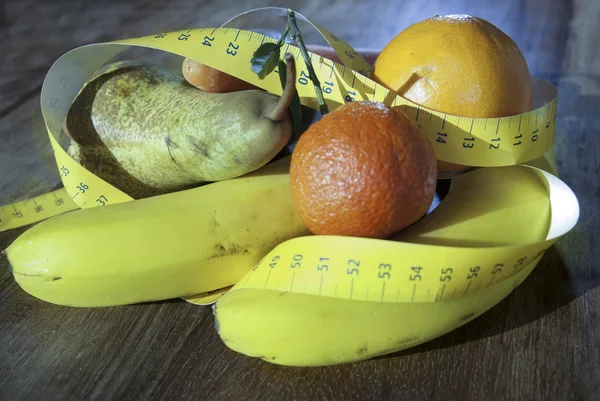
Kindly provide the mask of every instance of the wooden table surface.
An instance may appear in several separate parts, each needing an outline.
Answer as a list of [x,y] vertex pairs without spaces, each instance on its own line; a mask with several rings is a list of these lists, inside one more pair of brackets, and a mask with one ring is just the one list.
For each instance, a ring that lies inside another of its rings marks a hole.
[[[319,368],[293,368],[278,366],[232,352],[223,345],[215,330],[211,308],[194,306],[179,300],[101,309],[81,309],[57,306],[40,301],[23,292],[8,272],[6,257],[0,256],[0,400],[243,399],[366,399],[597,400],[600,396],[600,242],[598,235],[600,225],[600,44],[598,30],[600,3],[596,0],[533,0],[480,2],[476,0],[382,1],[207,1],[61,1],[5,0],[0,18],[3,62],[0,84],[0,205],[41,194],[60,184],[41,116],[38,98],[45,73],[59,56],[79,45],[193,27],[217,26],[233,15],[251,8],[269,5],[291,7],[329,29],[357,48],[380,48],[405,26],[436,14],[467,13],[483,17],[509,34],[523,51],[533,74],[549,80],[559,88],[556,152],[561,178],[576,192],[581,205],[581,219],[575,229],[548,252],[526,281],[497,306],[472,322],[436,340],[399,353],[359,363]],[[4,250],[25,228],[0,233],[0,249]]]

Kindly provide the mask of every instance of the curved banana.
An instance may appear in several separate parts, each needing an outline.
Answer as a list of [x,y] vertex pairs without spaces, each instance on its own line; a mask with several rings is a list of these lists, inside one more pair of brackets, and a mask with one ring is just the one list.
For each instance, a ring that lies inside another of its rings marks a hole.
[[270,290],[250,289],[229,292],[213,306],[217,329],[221,338],[230,349],[249,356],[258,357],[272,363],[293,366],[319,366],[352,362],[394,352],[420,344],[449,332],[471,321],[501,301],[530,273],[538,262],[539,257],[518,274],[497,284],[466,296],[436,303],[382,303],[363,301],[356,301],[305,294]]
[[235,283],[277,244],[287,239],[309,233],[294,209],[289,188],[289,156],[246,176],[184,191],[138,200],[71,212],[39,223],[22,234],[6,250],[15,280],[28,293],[43,300],[57,304],[76,306],[111,306],[187,296],[224,287]]
[[[344,237],[310,237],[296,238],[279,245],[213,306],[219,335],[232,350],[277,364],[299,366],[327,365],[351,362],[402,350],[438,337],[470,321],[496,305],[527,277],[547,249],[574,226],[578,217],[578,204],[573,192],[555,177],[529,167],[513,166],[478,170],[456,179],[448,195],[434,211],[412,227],[387,241]],[[541,164],[548,170],[553,166]]]

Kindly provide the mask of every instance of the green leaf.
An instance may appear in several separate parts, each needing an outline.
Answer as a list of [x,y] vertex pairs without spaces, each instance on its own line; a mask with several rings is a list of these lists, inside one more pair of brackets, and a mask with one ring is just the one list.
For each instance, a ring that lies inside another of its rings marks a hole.
[[280,47],[275,43],[268,42],[261,45],[254,53],[251,62],[252,66],[251,69],[258,75],[260,79],[263,79],[274,70],[278,63],[280,56]]
[[[295,92],[289,107],[291,112],[294,126],[294,134],[297,139],[300,135],[302,127],[302,108],[297,89]],[[281,84],[284,89],[287,79],[287,72],[286,65],[284,61],[280,59],[278,62],[278,70]]]

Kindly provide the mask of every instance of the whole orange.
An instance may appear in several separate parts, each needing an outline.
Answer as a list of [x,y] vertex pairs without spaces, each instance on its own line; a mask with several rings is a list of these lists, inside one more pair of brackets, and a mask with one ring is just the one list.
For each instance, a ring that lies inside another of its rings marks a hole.
[[323,235],[338,235],[383,238],[406,227],[420,219],[426,212],[433,199],[437,178],[436,161],[432,147],[419,128],[401,111],[376,102],[361,101],[346,104],[325,115],[322,119],[311,125],[301,136],[292,154],[290,174],[292,197],[299,214],[311,232]]
[[[467,15],[449,15],[430,18],[410,26],[401,32],[385,46],[375,62],[372,79],[402,96],[422,106],[452,115],[489,118],[514,115],[530,111],[532,107],[533,89],[531,76],[524,56],[511,38],[492,24],[480,18]],[[443,164],[442,170],[461,170],[462,166]]]

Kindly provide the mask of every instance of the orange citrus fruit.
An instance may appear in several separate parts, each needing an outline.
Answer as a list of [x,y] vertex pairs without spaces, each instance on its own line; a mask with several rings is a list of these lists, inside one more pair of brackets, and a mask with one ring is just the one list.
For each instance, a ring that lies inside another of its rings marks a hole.
[[379,102],[361,101],[346,104],[327,114],[308,128],[301,136],[292,154],[290,174],[292,197],[299,214],[311,232],[322,235],[338,235],[383,238],[404,228],[417,221],[426,213],[434,197],[437,174],[435,157],[432,147],[417,125],[398,109],[388,107]]
[[[400,95],[422,106],[452,115],[489,118],[514,115],[530,111],[532,107],[533,89],[531,76],[524,56],[511,38],[492,24],[480,18],[467,15],[446,15],[426,19],[406,28],[385,46],[375,62],[372,79]],[[462,166],[455,165],[454,169],[460,170]]]

